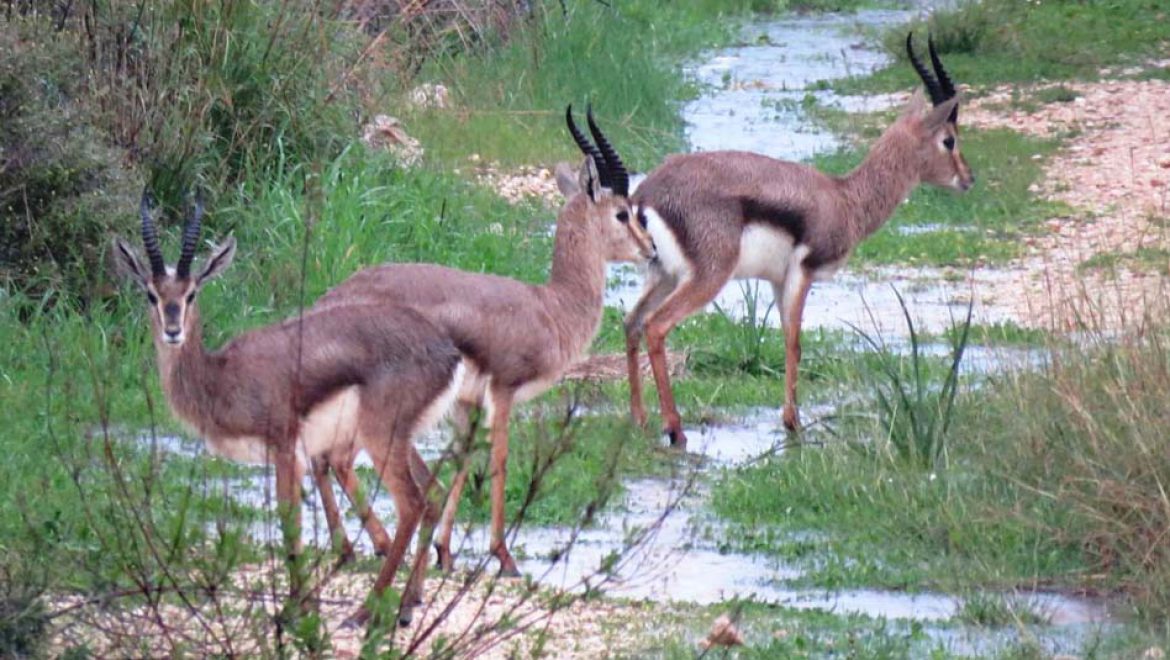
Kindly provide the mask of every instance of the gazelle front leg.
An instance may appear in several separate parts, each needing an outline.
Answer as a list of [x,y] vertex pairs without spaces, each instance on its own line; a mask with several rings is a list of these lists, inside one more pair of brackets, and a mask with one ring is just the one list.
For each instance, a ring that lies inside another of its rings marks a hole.
[[500,560],[500,577],[519,577],[520,573],[514,559],[506,547],[505,528],[505,503],[506,465],[508,453],[508,431],[510,412],[512,406],[514,393],[510,390],[494,390],[488,395],[492,397],[490,440],[491,447],[490,462],[491,492],[491,539],[490,552]]
[[281,524],[286,558],[290,573],[290,603],[298,603],[303,593],[306,582],[301,564],[302,550],[300,506],[301,502],[301,474],[297,467],[297,458],[292,442],[275,450],[275,468],[277,507]]
[[644,406],[640,364],[638,358],[645,327],[646,316],[658,308],[673,289],[676,283],[674,279],[667,276],[658,269],[651,266],[647,273],[647,277],[643,292],[635,306],[627,316],[624,323],[626,338],[626,348],[628,379],[630,390],[630,410],[633,421],[640,426],[645,426],[647,417]]
[[367,532],[378,556],[384,557],[389,550],[390,538],[386,530],[373,511],[370,503],[363,490],[353,466],[353,457],[356,452],[354,447],[347,460],[336,459],[331,457],[330,464],[334,471],[337,479],[346,493],[360,520]]
[[664,432],[669,436],[672,447],[686,450],[686,439],[671,388],[665,353],[665,338],[677,324],[712,300],[729,278],[730,270],[725,267],[721,272],[698,274],[684,281],[668,295],[661,307],[651,313],[646,324],[646,341],[652,370],[656,383],[664,425]]
[[782,292],[780,299],[783,317],[782,321],[785,338],[785,402],[782,415],[783,424],[790,431],[798,430],[800,426],[796,390],[801,353],[800,334],[804,306],[813,281],[810,273],[801,265],[794,265],[790,270],[788,276],[782,286],[774,285],[774,292]]

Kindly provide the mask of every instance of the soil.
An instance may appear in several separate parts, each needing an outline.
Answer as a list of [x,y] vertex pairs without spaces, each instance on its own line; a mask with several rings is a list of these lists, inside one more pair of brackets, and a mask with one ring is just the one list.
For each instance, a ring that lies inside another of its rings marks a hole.
[[[961,121],[964,126],[1009,128],[1038,136],[1064,136],[1067,145],[1046,164],[1045,177],[1034,192],[1073,208],[1071,215],[1048,219],[1045,233],[1028,239],[1026,255],[1009,266],[1010,277],[991,284],[990,295],[1000,304],[1007,305],[1023,325],[1066,331],[1089,329],[1110,332],[1138,327],[1168,311],[1168,273],[1170,240],[1170,108],[1170,81],[1109,80],[1095,83],[1064,83],[1078,95],[1070,101],[1048,103],[1032,110],[1012,106],[1012,88],[1000,88],[963,106]],[[1099,263],[1117,262],[1115,267],[1090,268],[1094,256]],[[1026,97],[1044,87],[1015,89]],[[1102,255],[1118,255],[1122,258],[1101,260]],[[1133,259],[1140,249],[1149,257]]]
[[[634,652],[662,634],[665,618],[674,619],[668,606],[606,599],[564,598],[559,608],[550,607],[552,592],[528,586],[521,579],[472,578],[463,570],[446,579],[432,576],[426,587],[427,604],[417,609],[411,626],[396,628],[393,642],[398,651],[410,650],[418,656],[429,656],[440,642],[459,657],[494,658],[529,657],[588,658]],[[198,614],[172,597],[157,607],[140,606],[128,609],[90,603],[83,607],[81,597],[57,597],[49,605],[52,611],[65,612],[56,619],[50,651],[53,658],[77,647],[87,648],[94,657],[170,657],[179,652],[194,655],[260,655],[271,651],[275,632],[271,624],[285,586],[285,569],[278,562],[241,567],[219,591],[213,602],[203,594],[190,593],[184,598],[197,609]],[[376,576],[372,570],[335,575],[320,592],[319,611],[331,641],[329,658],[357,658],[362,652],[365,630],[346,627],[345,621],[363,601]]]

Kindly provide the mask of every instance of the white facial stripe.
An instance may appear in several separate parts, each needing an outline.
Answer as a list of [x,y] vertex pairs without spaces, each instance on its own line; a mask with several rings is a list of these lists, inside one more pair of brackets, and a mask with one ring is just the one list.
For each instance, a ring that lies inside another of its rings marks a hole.
[[674,234],[659,215],[652,207],[645,206],[635,210],[635,217],[642,212],[647,221],[646,230],[654,242],[657,252],[658,262],[666,273],[680,280],[685,279],[690,275],[692,267]]

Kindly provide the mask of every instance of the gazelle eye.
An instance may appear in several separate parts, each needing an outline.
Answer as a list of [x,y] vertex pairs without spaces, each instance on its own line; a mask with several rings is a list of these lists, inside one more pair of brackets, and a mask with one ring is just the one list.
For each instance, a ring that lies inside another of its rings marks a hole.
[[192,304],[195,298],[195,292],[192,292],[188,294],[186,298],[186,302],[188,305]]
[[947,136],[943,141],[944,147],[949,151],[953,151],[955,144],[955,138],[952,136]]
[[621,210],[616,215],[617,220],[623,224],[628,223],[629,219],[629,214],[627,210]]
[[148,300],[151,305],[157,305],[159,299],[151,292],[147,290],[146,295]]

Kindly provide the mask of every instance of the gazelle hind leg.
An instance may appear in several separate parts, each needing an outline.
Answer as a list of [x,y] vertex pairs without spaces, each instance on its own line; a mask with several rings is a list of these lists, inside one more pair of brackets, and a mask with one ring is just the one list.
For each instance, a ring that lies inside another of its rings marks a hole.
[[[373,461],[375,469],[393,498],[398,515],[398,523],[384,562],[372,590],[372,597],[379,597],[392,582],[405,557],[407,547],[417,528],[425,508],[425,499],[412,474],[410,463],[410,438],[400,437],[381,441],[366,442],[366,447]],[[405,593],[401,600],[398,615],[399,625],[406,625],[411,622],[413,603],[409,603]],[[369,611],[364,607],[349,622],[354,623],[364,623],[369,617]]]
[[444,571],[450,572],[454,566],[454,556],[451,550],[452,535],[460,499],[468,474],[468,458],[474,439],[472,435],[475,431],[472,424],[471,415],[476,406],[460,401],[455,406],[452,416],[454,435],[452,459],[455,463],[457,471],[447,496],[440,520],[438,534],[434,544],[437,556],[437,566]]
[[773,286],[781,291],[780,301],[785,342],[785,401],[782,416],[783,425],[790,431],[798,430],[800,425],[797,403],[797,384],[801,351],[800,336],[804,306],[813,281],[810,273],[800,265],[794,264],[790,269],[783,286]]
[[516,577],[520,575],[516,562],[506,547],[505,528],[505,493],[509,435],[509,419],[513,401],[513,393],[509,390],[493,390],[490,395],[492,399],[490,441],[491,446],[490,461],[491,495],[491,553],[496,556],[500,563],[500,577]]
[[644,290],[636,305],[626,317],[624,323],[626,339],[626,350],[628,381],[630,389],[630,410],[633,421],[640,426],[645,426],[647,418],[643,401],[643,391],[640,365],[638,358],[645,327],[646,316],[658,308],[675,287],[678,282],[658,269],[651,267],[647,272]]

